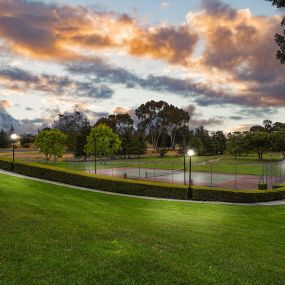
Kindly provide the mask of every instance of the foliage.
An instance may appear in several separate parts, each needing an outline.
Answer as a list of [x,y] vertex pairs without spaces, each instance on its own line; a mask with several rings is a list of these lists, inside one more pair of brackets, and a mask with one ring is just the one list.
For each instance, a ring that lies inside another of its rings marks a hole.
[[[275,40],[278,46],[279,46],[279,50],[277,52],[277,59],[279,59],[282,64],[285,64],[285,29],[283,32],[283,35],[277,34],[275,36]],[[271,4],[277,6],[277,8],[284,8],[285,6],[285,1],[283,0],[265,0],[273,3]],[[285,26],[285,19],[284,17],[281,23],[281,26]]]
[[263,153],[270,149],[270,138],[268,133],[264,132],[250,132],[246,134],[246,137],[249,141],[251,145],[256,151],[258,155],[258,157],[261,161],[263,158]]
[[285,159],[285,130],[282,131],[278,132],[273,132],[270,136],[271,146],[271,150],[275,152],[282,152]]
[[95,155],[107,156],[111,156],[115,154],[115,153],[119,151],[121,145],[121,141],[118,136],[109,126],[102,124],[99,125],[91,129],[90,135],[87,138],[87,144],[85,149],[87,154],[90,155],[97,154]]
[[43,153],[46,157],[46,161],[50,159],[53,155],[55,161],[59,158],[61,158],[64,152],[67,136],[57,129],[53,129],[55,130],[46,130],[39,133],[36,137],[35,144],[41,153]]
[[77,140],[77,136],[81,129],[87,124],[87,120],[85,116],[81,113],[77,111],[73,112],[75,113],[67,113],[62,115],[62,114],[59,115],[57,120],[54,123],[53,128],[58,129],[67,135],[67,147],[69,151],[73,153],[77,152],[76,148]]
[[4,131],[4,130],[3,128],[0,132],[0,148],[6,148],[10,146],[11,145],[10,136],[9,138],[10,134],[9,133]]
[[[20,174],[59,182],[89,188],[105,191],[135,195],[179,199],[189,199],[188,187],[177,185],[145,181],[140,181],[100,176],[96,176],[72,170],[60,169],[60,168],[32,163],[16,162],[15,165],[15,172]],[[231,190],[213,187],[212,188],[194,186],[191,191],[192,200],[205,201],[218,201],[240,203],[248,203],[261,202],[285,199],[285,187],[266,191],[250,190]],[[6,170],[7,168],[7,160],[3,164]],[[0,169],[2,166],[2,162],[0,159]]]
[[91,129],[91,128],[90,124],[88,120],[84,120],[79,130],[76,135],[76,140],[74,148],[74,156],[77,158],[85,157],[83,158],[86,159],[87,155],[85,148],[85,146],[87,143],[87,138],[90,133]]

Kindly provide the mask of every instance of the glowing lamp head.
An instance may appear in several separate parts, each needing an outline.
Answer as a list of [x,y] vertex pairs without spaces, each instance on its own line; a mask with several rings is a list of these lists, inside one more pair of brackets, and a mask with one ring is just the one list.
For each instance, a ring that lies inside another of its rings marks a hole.
[[15,141],[19,138],[17,134],[12,134],[11,137],[12,140]]
[[190,149],[189,149],[187,153],[187,155],[191,157],[195,155],[195,154],[194,150]]

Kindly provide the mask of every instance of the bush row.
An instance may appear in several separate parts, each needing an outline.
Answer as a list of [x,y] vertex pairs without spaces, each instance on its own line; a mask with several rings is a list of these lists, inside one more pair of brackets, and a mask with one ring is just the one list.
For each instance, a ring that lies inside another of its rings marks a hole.
[[252,203],[265,202],[285,199],[285,188],[284,186],[277,189],[271,190],[233,190],[213,188],[200,187],[196,187],[193,189],[192,198],[193,200],[206,201],[219,201],[223,202],[242,203]]
[[[180,199],[185,200],[191,198],[198,201],[215,201],[239,203],[252,203],[279,200],[285,199],[285,185],[278,185],[278,189],[264,191],[254,190],[230,190],[213,187],[199,187],[194,186],[190,192],[188,191],[187,187],[178,185],[145,181],[137,181],[133,180],[109,177],[96,175],[96,176],[81,172],[59,168],[52,166],[41,164],[21,162],[16,162],[14,166],[14,171],[17,173],[29,176],[68,184],[78,186],[105,191],[125,194],[164,198]],[[8,160],[0,160],[0,168],[9,171],[12,169],[12,163]]]
[[[45,179],[77,186],[105,191],[125,194],[164,198],[180,199],[184,200],[188,199],[188,189],[183,186],[175,186],[168,184],[154,183],[146,181],[137,181],[125,179],[102,176],[96,175],[96,176],[77,171],[62,169],[48,165],[22,162],[15,162],[14,166],[14,170],[16,173],[38,178]],[[12,164],[7,161],[4,162],[0,161],[0,168],[4,165],[3,169],[7,170],[11,169]]]

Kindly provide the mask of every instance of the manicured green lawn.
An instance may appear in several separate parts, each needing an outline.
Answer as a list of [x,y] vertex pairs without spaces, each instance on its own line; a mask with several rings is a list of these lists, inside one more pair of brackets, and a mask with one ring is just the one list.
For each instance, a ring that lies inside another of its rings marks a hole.
[[71,189],[0,175],[0,285],[18,284],[85,284],[117,284],[160,285],[171,284],[285,284],[285,206],[267,207],[257,207],[245,206],[197,204],[163,201],[143,200],[134,198],[120,197]]
[[[266,154],[263,161],[261,161],[253,154],[235,159],[229,155],[193,157],[193,171],[221,173],[232,174],[236,173],[240,174],[257,175],[263,175],[263,165],[272,162],[276,162],[282,160],[283,156],[278,153],[273,154]],[[183,169],[183,157],[165,157],[163,158],[153,157],[151,158],[142,158],[140,161],[136,159],[128,160],[124,160],[108,161],[104,163],[97,161],[97,169],[106,168],[121,168],[128,167],[139,168],[137,167],[145,168],[168,169]],[[50,162],[52,165],[63,168],[83,171],[90,170],[94,170],[94,162]],[[187,168],[189,163],[187,158],[186,164]]]

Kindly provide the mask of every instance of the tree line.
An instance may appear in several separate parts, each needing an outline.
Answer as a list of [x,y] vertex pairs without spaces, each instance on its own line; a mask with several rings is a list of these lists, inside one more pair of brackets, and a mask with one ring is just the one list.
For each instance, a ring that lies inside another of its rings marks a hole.
[[[147,147],[151,148],[162,156],[169,150],[174,150],[178,145],[180,154],[185,154],[189,148],[194,149],[197,155],[218,155],[227,152],[236,157],[254,152],[258,155],[259,159],[263,159],[264,152],[269,151],[283,152],[285,158],[285,123],[264,120],[263,125],[255,125],[247,132],[233,132],[226,135],[221,131],[210,132],[202,126],[190,130],[191,120],[189,112],[163,101],[153,101],[153,100],[139,106],[135,111],[133,119],[128,113],[112,115],[100,118],[93,126],[82,112],[59,115],[51,128],[40,130],[36,139],[31,135],[21,135],[21,143],[23,147],[35,142],[40,151],[46,155],[47,160],[53,156],[55,160],[59,158],[65,150],[73,154],[75,158],[85,158],[93,154],[110,156],[116,154],[126,158],[132,155],[142,155],[146,153]],[[9,138],[13,128],[6,133],[3,129],[0,133],[0,147],[8,147],[11,143]],[[93,143],[97,138],[96,147]]]

